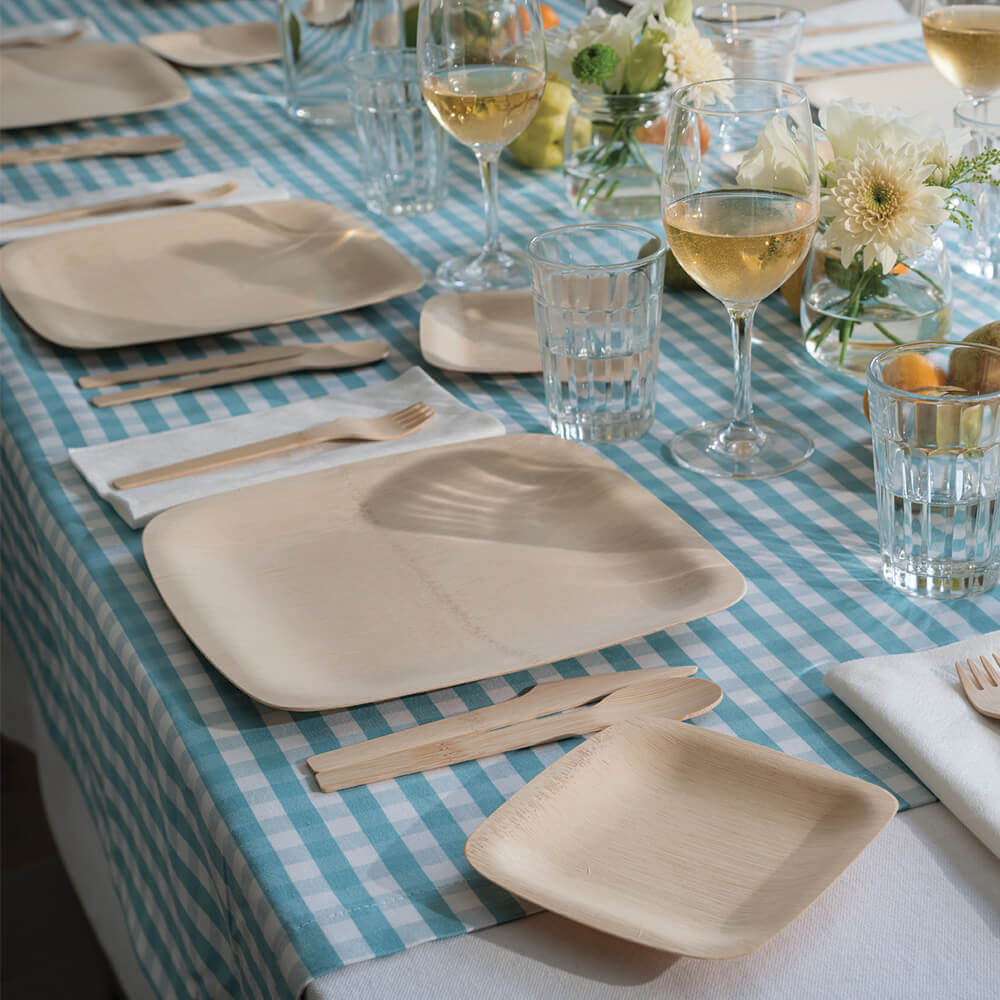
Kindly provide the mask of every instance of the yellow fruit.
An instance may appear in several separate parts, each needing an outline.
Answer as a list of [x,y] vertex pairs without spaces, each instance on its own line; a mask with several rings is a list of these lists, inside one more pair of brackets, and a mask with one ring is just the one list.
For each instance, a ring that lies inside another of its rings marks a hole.
[[883,381],[893,387],[917,393],[946,384],[946,374],[926,356],[915,352],[902,354],[887,365],[883,371]]
[[[563,162],[563,140],[568,113],[573,100],[570,88],[557,77],[550,73],[538,110],[530,124],[507,148],[516,161],[532,169],[549,169],[561,166]],[[574,126],[574,137],[577,145],[585,145],[590,139],[590,123],[578,116]]]

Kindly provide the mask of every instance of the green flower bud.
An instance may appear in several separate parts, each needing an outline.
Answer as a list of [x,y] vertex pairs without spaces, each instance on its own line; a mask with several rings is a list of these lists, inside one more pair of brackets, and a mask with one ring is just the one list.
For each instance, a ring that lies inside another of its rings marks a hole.
[[620,55],[610,46],[602,43],[598,43],[587,47],[578,52],[572,63],[572,70],[577,79],[585,83],[599,85],[614,75],[620,62]]

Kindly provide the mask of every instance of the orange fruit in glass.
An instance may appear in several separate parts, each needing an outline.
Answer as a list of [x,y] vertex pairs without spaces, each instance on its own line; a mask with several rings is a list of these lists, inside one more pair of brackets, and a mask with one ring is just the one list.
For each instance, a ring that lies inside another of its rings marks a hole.
[[[930,392],[947,383],[946,373],[926,356],[916,352],[903,354],[886,365],[883,371],[883,381],[892,387],[916,393]],[[868,402],[868,393],[866,388],[863,399],[863,408],[866,416],[870,421]]]

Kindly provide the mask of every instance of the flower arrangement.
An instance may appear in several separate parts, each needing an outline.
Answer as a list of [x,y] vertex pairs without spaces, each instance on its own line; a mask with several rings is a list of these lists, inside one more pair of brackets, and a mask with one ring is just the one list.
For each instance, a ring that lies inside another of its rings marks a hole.
[[[868,319],[879,333],[893,343],[905,342],[889,328],[892,313],[890,281],[903,274],[925,284],[930,300],[941,300],[939,283],[916,267],[915,260],[931,246],[938,228],[946,219],[971,229],[971,220],[963,205],[973,200],[961,187],[966,184],[1000,184],[1000,149],[988,149],[973,157],[959,154],[963,134],[942,135],[929,120],[849,101],[832,102],[820,112],[820,150],[828,154],[820,167],[820,224],[823,248],[822,271],[827,285],[839,292],[811,321],[806,330],[806,340],[816,349],[833,330],[840,339],[839,361],[842,365],[852,333],[872,301],[882,303],[881,319]],[[778,166],[785,188],[793,194],[803,175],[797,153],[780,120],[776,119],[744,158],[737,171],[738,183],[751,187],[758,172]]]
[[[575,156],[574,168],[593,177],[594,182],[580,185],[575,194],[576,205],[587,212],[596,199],[612,199],[619,185],[614,172],[631,165],[649,172],[655,186],[657,171],[649,164],[636,132],[651,123],[650,102],[642,103],[641,96],[670,90],[693,82],[720,79],[719,88],[724,96],[732,72],[710,42],[691,25],[691,0],[637,3],[627,15],[610,14],[597,7],[573,29],[552,29],[546,37],[549,72],[570,83],[578,102],[605,97],[593,118],[590,144]],[[656,102],[657,109],[665,106],[662,99]]]

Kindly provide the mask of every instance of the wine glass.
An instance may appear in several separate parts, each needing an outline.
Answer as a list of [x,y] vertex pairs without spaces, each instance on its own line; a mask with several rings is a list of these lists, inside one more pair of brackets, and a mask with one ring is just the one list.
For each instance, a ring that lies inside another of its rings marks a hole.
[[922,0],[921,7],[923,37],[928,56],[939,73],[973,99],[981,100],[1000,92],[1000,4],[995,0],[973,0],[956,4],[948,0]]
[[[806,258],[816,226],[819,206],[818,168],[808,100],[800,88],[775,80],[730,79],[691,84],[673,94],[664,151],[662,194],[663,221],[671,251],[686,273],[726,306],[730,316],[735,358],[735,398],[732,419],[704,423],[678,434],[668,446],[678,464],[712,476],[746,479],[779,475],[803,463],[814,450],[810,438],[779,421],[754,418],[750,382],[752,322],[759,301],[779,288]],[[739,148],[748,150],[734,174],[731,158],[718,156],[721,135],[739,136]]]
[[546,82],[545,50],[539,0],[420,0],[417,34],[417,53],[422,92],[431,112],[447,132],[474,151],[480,167],[486,214],[486,235],[483,249],[442,263],[435,274],[435,283],[442,288],[461,291],[523,287],[530,283],[530,267],[524,254],[505,251],[500,242],[497,201],[497,169],[500,152],[529,125],[541,100]]

